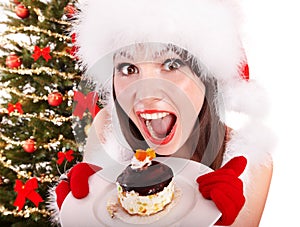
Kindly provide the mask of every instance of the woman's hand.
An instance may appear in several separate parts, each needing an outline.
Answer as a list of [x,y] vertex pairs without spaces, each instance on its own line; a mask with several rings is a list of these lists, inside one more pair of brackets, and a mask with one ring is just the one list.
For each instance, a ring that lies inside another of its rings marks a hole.
[[71,191],[74,197],[78,199],[81,199],[87,196],[89,192],[89,188],[88,181],[89,177],[98,171],[102,169],[101,167],[94,165],[86,163],[78,163],[73,167],[67,175],[67,180],[62,180],[57,186],[55,190],[57,198],[56,201],[59,208],[60,209],[63,202],[65,198],[68,194]]
[[247,162],[246,157],[240,156],[232,159],[221,168],[213,172],[208,173],[201,176],[197,178],[197,182],[199,185],[199,190],[202,194],[204,198],[213,200],[217,207],[221,211],[222,215],[221,218],[217,221],[216,225],[231,225],[235,220],[245,203],[245,198],[243,194],[243,182],[238,178],[244,170],[246,166]]

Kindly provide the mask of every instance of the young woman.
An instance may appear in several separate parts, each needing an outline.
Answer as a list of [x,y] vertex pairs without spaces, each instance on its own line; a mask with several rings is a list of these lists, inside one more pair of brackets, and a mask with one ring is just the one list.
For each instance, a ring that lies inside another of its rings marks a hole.
[[124,48],[115,54],[114,63],[113,96],[122,131],[132,150],[154,147],[158,155],[178,156],[201,162],[215,169],[220,167],[224,150],[226,126],[221,122],[217,113],[216,103],[217,85],[216,80],[205,75],[200,62],[184,50],[170,44],[144,43]]
[[[134,150],[152,147],[159,156],[170,156],[186,158],[209,166],[216,171],[197,178],[200,193],[207,199],[213,200],[222,215],[216,224],[238,226],[258,226],[267,196],[272,173],[272,162],[269,155],[268,132],[263,126],[261,121],[264,110],[264,102],[257,103],[263,99],[263,93],[258,85],[249,79],[247,62],[241,43],[237,20],[239,20],[236,3],[230,0],[223,1],[215,0],[164,1],[157,4],[147,0],[133,1],[117,1],[113,4],[97,0],[85,2],[79,14],[79,23],[74,27],[78,37],[79,55],[87,66],[89,75],[101,85],[108,81],[110,85],[111,102],[95,117],[90,135],[97,134],[101,149],[93,149],[91,144],[95,143],[95,136],[90,136],[84,154],[84,162],[73,167],[68,175],[68,181],[61,182],[56,189],[58,206],[62,205],[66,195],[71,191],[75,198],[82,199],[88,195],[88,177],[100,169],[88,164],[104,167],[104,152],[115,159],[131,157]],[[229,111],[242,112],[248,116],[248,122],[238,130],[232,130],[226,124],[225,114]]]

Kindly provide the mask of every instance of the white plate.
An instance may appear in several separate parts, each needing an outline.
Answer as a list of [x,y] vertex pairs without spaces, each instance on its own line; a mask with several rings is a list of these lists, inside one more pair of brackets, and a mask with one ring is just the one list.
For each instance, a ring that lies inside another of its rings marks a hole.
[[[204,199],[198,189],[198,185],[196,182],[196,178],[201,175],[211,171],[211,169],[201,164],[196,162],[178,158],[172,158],[166,159],[160,158],[160,161],[165,162],[172,168],[175,174],[174,180],[176,185],[180,188],[182,194],[176,204],[171,208],[169,212],[150,224],[136,224],[133,226],[180,226],[187,227],[196,225],[202,227],[211,226],[220,218],[221,214],[212,201]],[[129,227],[134,225],[130,221],[122,220],[115,218],[111,218],[106,208],[108,200],[116,193],[116,185],[106,180],[99,174],[95,174],[89,178],[90,193],[85,199],[75,199],[71,193],[67,196],[63,204],[60,212],[61,224],[66,227],[73,226],[91,227],[96,226],[106,226]]]

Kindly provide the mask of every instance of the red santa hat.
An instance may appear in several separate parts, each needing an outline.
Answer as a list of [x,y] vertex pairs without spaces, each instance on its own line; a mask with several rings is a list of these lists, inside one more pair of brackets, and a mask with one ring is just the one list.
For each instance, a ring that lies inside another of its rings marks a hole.
[[[87,67],[91,68],[98,60],[122,47],[138,43],[154,42],[163,43],[170,43],[187,50],[193,55],[197,57],[213,77],[217,78],[219,90],[218,99],[222,99],[226,111],[235,111],[244,113],[250,116],[259,117],[264,116],[266,112],[266,102],[264,102],[264,92],[257,83],[249,78],[249,71],[246,56],[242,43],[240,26],[242,19],[239,4],[233,0],[176,0],[168,1],[132,0],[128,1],[118,0],[111,1],[95,0],[81,1],[79,7],[78,22],[74,27],[74,31],[77,35],[78,56]],[[224,116],[220,113],[221,120],[225,121]]]
[[[101,59],[121,48],[133,44],[150,42],[172,44],[184,49],[200,60],[208,72],[207,76],[213,76],[218,82],[218,94],[216,94],[216,103],[225,105],[225,113],[231,111],[242,113],[248,116],[251,120],[243,127],[232,135],[227,147],[234,157],[237,154],[259,160],[264,160],[269,151],[268,145],[271,138],[260,121],[268,111],[265,91],[250,77],[245,51],[242,44],[241,27],[242,18],[241,8],[236,0],[163,0],[159,1],[147,0],[115,0],[111,1],[97,0],[80,1],[77,19],[72,32],[77,33],[78,56],[88,69]],[[219,112],[221,120],[226,123],[226,118],[223,114],[223,110]]]

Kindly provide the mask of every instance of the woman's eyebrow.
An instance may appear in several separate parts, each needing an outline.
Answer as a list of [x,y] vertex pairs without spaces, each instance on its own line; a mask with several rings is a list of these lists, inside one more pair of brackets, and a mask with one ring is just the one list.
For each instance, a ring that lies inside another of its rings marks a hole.
[[169,58],[180,58],[180,56],[173,50],[169,48],[161,48],[160,50],[150,49],[145,48],[140,56],[137,56],[137,51],[135,50],[129,51],[131,50],[123,50],[116,53],[115,54],[113,58],[113,60],[118,62],[120,61],[124,61],[129,60],[135,62],[133,61],[142,60],[163,60]]

